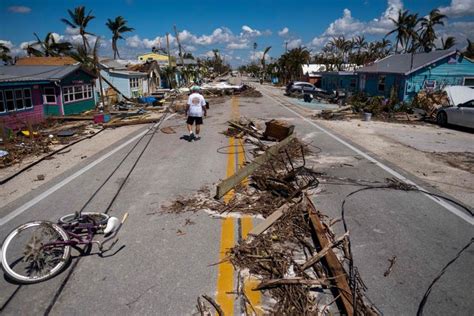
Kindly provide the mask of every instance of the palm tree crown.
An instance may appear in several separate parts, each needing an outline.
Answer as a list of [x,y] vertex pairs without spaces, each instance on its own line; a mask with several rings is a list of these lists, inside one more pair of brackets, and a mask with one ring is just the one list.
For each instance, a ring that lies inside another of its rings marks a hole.
[[88,24],[91,20],[95,18],[95,16],[91,15],[92,9],[86,16],[84,6],[79,6],[74,9],[74,12],[68,9],[68,12],[71,20],[70,20],[64,18],[60,20],[74,29],[79,29],[79,33],[83,40],[83,44],[86,49],[90,47],[88,43],[86,38],[86,34],[93,35],[85,30]]
[[119,51],[118,52],[117,42],[119,39],[123,39],[122,34],[127,32],[131,32],[135,29],[128,26],[127,25],[127,21],[121,16],[117,16],[114,20],[108,19],[106,26],[111,30],[113,34],[112,41],[112,48],[114,52],[114,59],[119,58],[120,58]]

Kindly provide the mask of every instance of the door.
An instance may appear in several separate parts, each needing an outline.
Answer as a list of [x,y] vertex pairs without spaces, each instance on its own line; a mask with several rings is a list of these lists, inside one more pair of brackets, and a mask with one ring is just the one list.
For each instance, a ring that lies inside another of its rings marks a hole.
[[460,120],[460,125],[467,127],[474,128],[474,100],[471,100],[459,106],[460,111],[460,115],[459,122]]

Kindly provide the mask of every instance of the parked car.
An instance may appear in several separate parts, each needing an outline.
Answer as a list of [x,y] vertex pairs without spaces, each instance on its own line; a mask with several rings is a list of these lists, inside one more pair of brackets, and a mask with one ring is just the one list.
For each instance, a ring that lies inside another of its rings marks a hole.
[[437,123],[441,126],[446,126],[449,124],[471,128],[474,128],[474,89],[463,86],[451,86],[444,89],[446,92],[450,101],[451,106],[439,109],[437,115]]
[[289,94],[294,93],[292,92],[310,93],[314,92],[316,89],[316,88],[313,84],[306,82],[294,81],[296,82],[290,82],[286,87],[286,93]]

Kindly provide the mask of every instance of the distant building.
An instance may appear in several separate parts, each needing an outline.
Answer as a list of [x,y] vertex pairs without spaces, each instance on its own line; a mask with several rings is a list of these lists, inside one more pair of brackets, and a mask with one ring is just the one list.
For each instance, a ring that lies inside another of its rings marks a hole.
[[323,74],[327,72],[331,72],[333,74],[339,72],[344,75],[355,71],[359,66],[355,64],[343,64],[338,66],[333,64],[301,64],[303,75],[302,80],[313,84],[319,88],[323,88],[322,83]]
[[142,64],[129,65],[127,68],[128,70],[143,73],[147,75],[146,79],[148,88],[148,93],[154,93],[158,89],[162,87],[162,80],[160,76],[160,68],[157,62],[153,60],[154,61],[148,61]]
[[[138,60],[142,62],[152,61],[156,61],[159,65],[168,66],[169,64],[168,55],[164,54],[160,54],[152,52],[153,53],[148,53],[138,56]],[[176,62],[175,58],[171,57],[171,66],[176,66]]]
[[46,66],[17,65],[0,67],[0,120],[6,127],[15,129],[22,127],[28,122],[32,124],[42,122],[47,116],[77,114],[95,108],[94,75],[83,69],[78,65],[56,66]]
[[53,65],[57,66],[70,65],[76,65],[80,63],[71,57],[66,56],[54,57],[38,57],[32,56],[30,57],[24,57],[20,58],[16,61],[15,65],[37,65],[44,66]]
[[438,90],[450,85],[459,85],[474,86],[474,63],[470,60],[464,57],[457,50],[439,50],[427,53],[405,54],[396,54],[377,61],[372,64],[357,70],[359,76],[358,85],[359,90],[371,96],[382,96],[389,97],[393,88],[401,101],[411,101],[420,90]]
[[149,92],[148,88],[147,73],[129,70],[124,64],[112,59],[100,59],[101,75],[104,80],[102,84],[103,86],[104,92],[112,86],[119,91],[124,97],[133,98],[140,97],[148,94]]

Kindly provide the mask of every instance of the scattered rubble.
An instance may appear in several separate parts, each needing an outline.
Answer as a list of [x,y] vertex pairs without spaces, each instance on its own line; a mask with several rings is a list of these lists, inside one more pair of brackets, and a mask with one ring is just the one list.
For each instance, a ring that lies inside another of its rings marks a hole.
[[[287,144],[283,146],[264,140],[262,129],[256,127],[262,124],[256,120],[242,118],[228,123],[232,126],[224,134],[241,137],[251,148],[248,152],[254,154],[254,159],[238,172],[251,168],[262,157],[266,157],[249,176],[247,180],[236,180],[232,196],[228,202],[213,198],[209,188],[202,188],[192,197],[180,197],[168,205],[162,206],[162,212],[171,213],[195,212],[204,210],[216,216],[232,216],[249,215],[266,219],[251,231],[246,239],[229,250],[227,258],[238,271],[246,271],[259,280],[259,285],[253,289],[264,293],[263,309],[270,314],[299,315],[333,313],[375,315],[379,314],[364,298],[364,287],[358,275],[349,280],[349,273],[345,272],[343,266],[350,254],[347,250],[348,234],[336,237],[329,227],[333,221],[314,209],[307,196],[315,192],[319,184],[317,172],[306,166],[307,156],[312,155],[310,147],[291,135],[285,140]],[[242,286],[237,286],[236,292],[245,304],[244,312],[249,315],[255,308],[250,302]],[[204,315],[205,305],[198,299],[198,310]],[[349,287],[349,281],[358,284],[354,293]],[[321,242],[322,238],[314,239],[315,235],[324,235],[325,244]],[[212,307],[219,313],[220,308],[215,301]],[[328,256],[337,261],[337,266],[331,268],[335,263],[329,261]],[[354,299],[357,303],[356,311],[351,310]],[[279,149],[272,154],[268,155],[272,147]],[[316,229],[314,216],[321,226]]]

